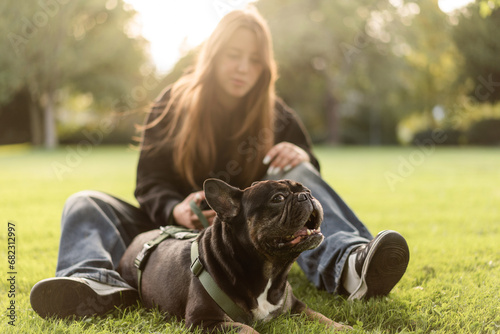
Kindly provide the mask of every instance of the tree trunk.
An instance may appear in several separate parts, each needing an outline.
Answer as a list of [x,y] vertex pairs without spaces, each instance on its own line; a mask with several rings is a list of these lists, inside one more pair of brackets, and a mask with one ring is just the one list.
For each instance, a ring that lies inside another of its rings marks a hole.
[[382,128],[381,120],[380,111],[377,106],[369,111],[370,112],[369,125],[369,141],[371,146],[377,146],[381,145],[382,141],[382,131],[381,126]]
[[30,106],[30,123],[31,143],[35,146],[41,146],[43,143],[43,124],[40,113],[40,110],[36,102],[31,101]]
[[50,92],[46,94],[44,106],[44,144],[45,148],[50,149],[55,149],[58,145],[58,139],[56,127],[55,111],[54,92]]
[[329,144],[335,145],[339,144],[339,120],[337,106],[335,99],[332,92],[328,88],[326,95],[326,101],[327,123],[328,131],[327,136],[327,140]]
[[335,84],[334,80],[328,72],[329,71],[325,71],[326,89],[326,110],[327,132],[327,142],[332,145],[338,145],[340,140],[339,125],[340,118],[338,112],[337,103],[333,93],[335,88]]

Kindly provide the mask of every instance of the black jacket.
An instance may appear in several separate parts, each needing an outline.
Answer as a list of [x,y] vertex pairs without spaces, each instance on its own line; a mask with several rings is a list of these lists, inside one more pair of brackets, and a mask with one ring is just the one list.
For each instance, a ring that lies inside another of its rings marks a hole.
[[[233,185],[241,188],[245,186],[232,181],[230,177],[233,170],[239,166],[231,166],[231,153],[228,147],[218,147],[219,151],[216,168],[207,175],[200,176],[199,189],[195,189],[175,172],[172,150],[165,147],[153,153],[141,149],[137,170],[137,175],[135,195],[141,207],[156,225],[161,226],[170,224],[174,221],[169,220],[174,206],[184,200],[190,193],[202,189],[202,183],[206,178],[213,177],[219,178]],[[274,128],[275,144],[286,141],[294,144],[305,150],[309,155],[312,164],[319,170],[319,164],[311,149],[311,141],[302,123],[294,111],[278,99],[275,103],[276,120]],[[159,124],[145,131],[143,143],[146,147],[155,143],[161,139],[163,129],[168,128],[168,117],[164,117]],[[170,97],[170,90],[167,90],[154,105],[146,121],[146,124],[157,118],[165,107]],[[255,148],[255,143],[240,143],[238,149],[242,150]],[[225,139],[227,135],[223,135],[218,145],[230,146]]]

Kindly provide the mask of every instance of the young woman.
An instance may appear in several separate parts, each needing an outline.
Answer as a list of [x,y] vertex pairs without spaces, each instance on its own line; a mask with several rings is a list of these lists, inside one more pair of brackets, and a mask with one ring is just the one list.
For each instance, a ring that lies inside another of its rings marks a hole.
[[[32,289],[31,302],[34,309],[41,317],[103,314],[120,304],[129,305],[137,300],[137,291],[129,286],[115,270],[127,246],[137,234],[161,226],[174,224],[196,229],[202,228],[202,224],[188,203],[194,200],[199,205],[204,199],[202,185],[205,178],[216,177],[242,189],[261,179],[293,179],[304,184],[322,204],[324,211],[322,231],[326,239],[317,249],[303,253],[297,261],[308,277],[317,287],[333,293],[346,294],[350,300],[388,294],[405,272],[409,259],[408,247],[403,237],[395,231],[382,231],[375,239],[349,208],[319,174],[319,164],[311,149],[310,139],[297,115],[275,95],[276,68],[270,34],[266,23],[254,8],[232,12],[225,16],[203,46],[193,70],[185,75],[163,93],[151,109],[145,128],[137,172],[136,198],[140,204],[140,209],[109,195],[93,191],[80,192],[69,198],[63,210],[61,239],[56,277],[38,282]],[[202,213],[211,224],[215,215],[211,209]]]

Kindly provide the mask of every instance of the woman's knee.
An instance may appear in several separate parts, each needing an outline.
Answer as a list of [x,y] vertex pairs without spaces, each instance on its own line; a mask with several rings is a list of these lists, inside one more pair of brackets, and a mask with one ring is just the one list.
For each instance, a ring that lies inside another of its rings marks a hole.
[[89,210],[96,210],[96,201],[104,201],[110,196],[101,192],[92,190],[84,190],[71,195],[66,201],[63,210],[63,224],[64,222],[64,218],[71,214],[80,213],[84,213]]
[[83,203],[97,199],[99,199],[109,196],[101,192],[93,190],[84,190],[73,194],[66,200],[65,207],[70,207],[78,204]]

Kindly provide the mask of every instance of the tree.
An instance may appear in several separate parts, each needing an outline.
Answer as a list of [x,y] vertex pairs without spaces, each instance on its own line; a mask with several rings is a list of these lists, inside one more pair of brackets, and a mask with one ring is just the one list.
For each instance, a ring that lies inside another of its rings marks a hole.
[[394,47],[405,46],[403,55],[406,66],[403,74],[407,85],[404,104],[408,111],[407,114],[418,113],[426,115],[430,124],[435,123],[432,114],[432,109],[437,105],[453,105],[462,91],[462,84],[456,81],[457,75],[462,60],[453,43],[451,35],[452,27],[446,14],[439,9],[437,0],[423,0],[406,3],[418,6],[417,14],[412,19],[410,24],[406,23],[404,14],[400,20],[400,24],[393,25],[391,35],[401,42]]
[[[280,65],[280,80],[277,85],[279,91],[287,101],[297,108],[314,137],[325,139],[329,142],[336,143],[355,133],[361,134],[367,132],[368,136],[355,135],[357,143],[370,143],[393,142],[395,137],[395,122],[392,110],[387,108],[387,103],[401,86],[396,71],[400,62],[390,51],[390,43],[374,31],[370,31],[370,26],[374,21],[373,13],[384,11],[392,6],[383,1],[360,1],[356,2],[319,0],[307,2],[295,0],[282,0],[270,2],[259,2],[259,6],[270,23],[275,43],[276,56]],[[389,86],[382,91],[380,86]],[[387,119],[389,126],[383,126]],[[389,75],[394,80],[386,80]],[[362,122],[350,121],[356,119]]]
[[276,55],[280,70],[280,79],[277,84],[278,93],[298,111],[315,139],[324,139],[334,143],[339,142],[339,106],[338,101],[342,99],[342,87],[350,64],[345,57],[349,57],[341,46],[350,44],[352,38],[356,33],[355,28],[351,27],[347,29],[343,24],[343,18],[355,11],[355,5],[347,1],[335,2],[319,0],[306,2],[297,0],[281,0],[277,1],[258,2],[258,7],[268,20],[273,36]]
[[399,121],[413,112],[430,114],[433,106],[453,99],[457,91],[453,85],[457,70],[456,64],[460,61],[450,37],[450,27],[446,14],[440,11],[436,0],[342,1],[316,0],[311,1],[290,0],[260,1],[258,6],[268,20],[273,34],[277,60],[280,65],[280,79],[277,85],[280,94],[297,109],[316,138],[364,144],[396,143],[396,127]]
[[[0,105],[1,105],[9,101],[12,95],[21,88],[22,84],[21,78],[18,74],[19,67],[16,60],[17,56],[14,52],[10,52],[11,50],[10,44],[4,33],[3,36],[5,38],[0,39],[0,50],[3,50],[0,54],[0,68],[2,69],[0,72]],[[16,8],[12,4],[12,2],[4,1],[0,3],[0,10],[2,14],[0,17],[0,31],[5,32],[9,31],[11,23],[11,18],[17,14]]]
[[492,14],[493,11],[498,9],[499,7],[500,9],[500,0],[478,0],[479,8],[480,15],[484,18]]
[[453,39],[459,51],[465,60],[460,79],[462,81],[471,80],[473,83],[469,93],[473,98],[479,102],[487,102],[494,103],[500,101],[500,64],[499,60],[500,48],[500,40],[496,33],[500,28],[500,8],[496,8],[487,16],[482,15],[482,6],[483,2],[479,1],[471,4],[462,12],[458,15],[458,23],[454,29],[453,34]]
[[91,92],[96,100],[111,106],[111,100],[129,91],[141,79],[140,68],[146,63],[145,40],[141,37],[132,35],[128,29],[135,12],[127,8],[122,0],[110,0],[104,2],[97,0],[76,1],[58,0],[28,0],[21,2],[7,2],[2,5],[9,15],[2,15],[0,26],[8,26],[6,37],[8,41],[2,40],[4,53],[0,58],[7,71],[6,78],[18,77],[13,82],[9,79],[2,82],[2,87],[14,92],[27,86],[31,99],[31,107],[32,139],[35,144],[43,144],[48,148],[57,147],[56,112],[60,93],[63,88],[76,92]]

